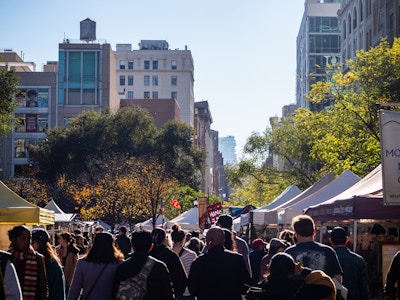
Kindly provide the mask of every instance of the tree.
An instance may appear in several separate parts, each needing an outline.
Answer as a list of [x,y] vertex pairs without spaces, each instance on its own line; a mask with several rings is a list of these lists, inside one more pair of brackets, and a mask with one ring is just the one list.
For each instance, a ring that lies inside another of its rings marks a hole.
[[14,96],[18,91],[17,87],[18,83],[18,79],[14,71],[7,71],[4,69],[0,69],[0,136],[2,136],[8,132],[12,130],[13,122],[16,121],[13,114],[17,106],[14,100]]

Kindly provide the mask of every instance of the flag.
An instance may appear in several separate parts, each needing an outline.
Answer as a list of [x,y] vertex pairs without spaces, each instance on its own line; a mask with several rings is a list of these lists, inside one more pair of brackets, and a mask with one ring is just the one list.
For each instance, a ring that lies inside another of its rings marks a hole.
[[171,201],[171,206],[178,209],[182,209],[181,208],[180,204],[177,199],[175,199]]

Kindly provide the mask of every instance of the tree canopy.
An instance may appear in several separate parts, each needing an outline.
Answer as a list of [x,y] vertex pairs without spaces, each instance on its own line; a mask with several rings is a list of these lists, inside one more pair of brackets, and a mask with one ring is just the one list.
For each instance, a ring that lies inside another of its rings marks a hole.
[[18,92],[17,87],[18,83],[18,79],[14,71],[8,71],[4,69],[0,69],[0,136],[2,136],[8,132],[11,131],[15,118],[13,117],[13,113],[17,107],[14,99],[14,95]]

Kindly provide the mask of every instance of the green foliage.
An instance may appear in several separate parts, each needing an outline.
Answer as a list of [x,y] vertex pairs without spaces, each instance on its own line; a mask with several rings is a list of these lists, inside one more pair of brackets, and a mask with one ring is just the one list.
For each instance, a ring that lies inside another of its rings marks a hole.
[[14,100],[14,95],[18,92],[17,87],[18,83],[18,79],[14,71],[7,71],[3,69],[0,69],[0,136],[2,136],[8,132],[11,131],[14,120],[12,115],[16,108],[16,104]]

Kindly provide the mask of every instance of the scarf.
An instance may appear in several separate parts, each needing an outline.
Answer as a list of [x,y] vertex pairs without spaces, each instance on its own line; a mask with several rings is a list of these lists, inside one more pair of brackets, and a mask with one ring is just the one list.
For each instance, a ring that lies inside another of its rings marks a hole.
[[24,267],[23,282],[20,282],[23,296],[23,300],[34,300],[35,298],[37,285],[38,275],[38,268],[37,257],[34,249],[30,246],[27,253],[18,251],[13,251],[13,256],[16,263],[24,261],[25,262]]

